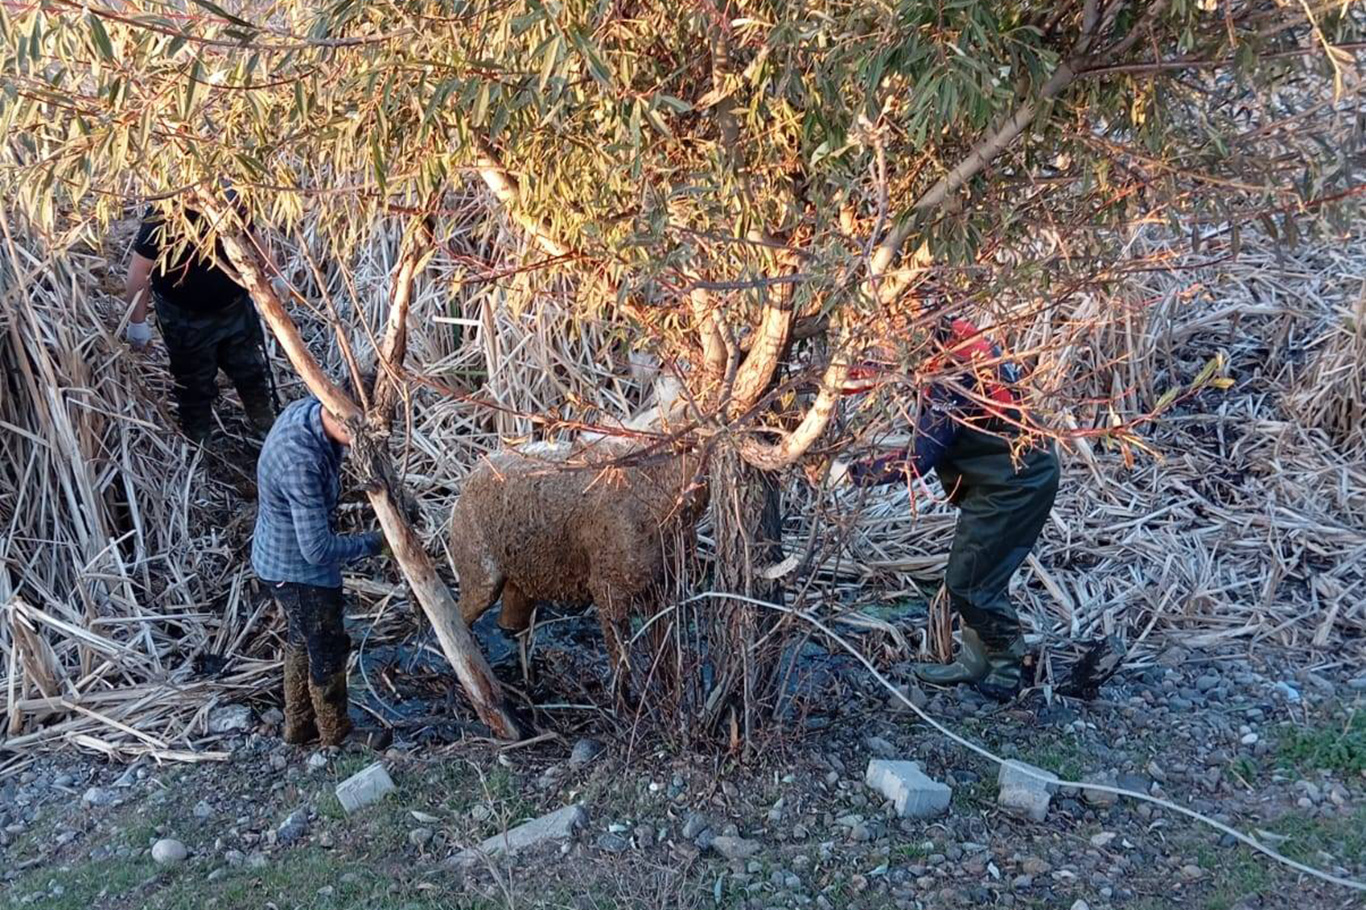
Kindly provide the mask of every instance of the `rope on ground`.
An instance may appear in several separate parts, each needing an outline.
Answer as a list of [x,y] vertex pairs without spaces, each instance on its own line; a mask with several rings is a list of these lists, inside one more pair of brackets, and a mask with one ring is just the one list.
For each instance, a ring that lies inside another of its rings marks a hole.
[[[1366,883],[1338,876],[1287,857],[1250,836],[1203,814],[1165,799],[1136,791],[1095,783],[1046,778],[1025,767],[1017,765],[1017,770],[1032,778],[1051,784],[1100,791],[1150,803],[1200,822],[1234,838],[1254,850],[1285,866],[1328,883],[1359,891],[1366,891]],[[872,663],[865,655],[810,612],[742,595],[717,592],[703,592],[685,599],[682,604],[709,599],[730,599],[793,616],[813,626],[859,661],[877,681],[923,720],[943,736],[974,753],[998,765],[1006,765],[1006,759],[948,729],[901,693]]]

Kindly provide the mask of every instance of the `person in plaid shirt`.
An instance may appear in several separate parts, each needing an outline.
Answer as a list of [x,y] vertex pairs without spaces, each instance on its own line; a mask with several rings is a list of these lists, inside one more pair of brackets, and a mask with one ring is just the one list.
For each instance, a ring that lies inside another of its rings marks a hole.
[[287,619],[287,642],[284,657],[285,701],[285,742],[298,745],[318,738],[323,746],[339,745],[350,732],[346,680],[350,641],[343,627],[342,566],[352,560],[381,553],[384,541],[378,532],[339,536],[333,529],[333,515],[340,495],[342,455],[351,440],[344,424],[325,409],[317,398],[307,397],[289,404],[275,422],[258,457],[258,511],[252,545],[252,566],[258,577],[269,586]]
[[[1051,511],[1059,484],[1059,463],[1051,439],[1014,453],[1020,418],[1018,389],[1023,377],[1018,365],[1005,359],[1001,349],[969,321],[945,317],[938,322],[934,340],[940,353],[924,369],[940,376],[922,390],[911,445],[875,460],[849,462],[834,460],[828,475],[832,484],[868,487],[912,480],[933,470],[959,514],[944,581],[951,606],[961,618],[962,648],[953,664],[919,664],[913,670],[922,681],[937,685],[971,684],[985,695],[1005,702],[1021,691],[1025,650],[1020,621],[1007,593],[1010,578],[1031,552]],[[872,364],[859,368],[844,393],[860,394],[878,386],[887,372]],[[812,466],[808,476],[817,484],[822,466]]]

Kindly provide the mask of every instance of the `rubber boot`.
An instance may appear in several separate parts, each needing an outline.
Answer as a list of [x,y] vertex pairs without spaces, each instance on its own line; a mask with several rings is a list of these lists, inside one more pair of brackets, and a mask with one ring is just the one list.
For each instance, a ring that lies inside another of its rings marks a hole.
[[1022,688],[1023,674],[1023,659],[1026,653],[1026,646],[1022,637],[1017,636],[1005,649],[988,651],[986,657],[988,671],[974,686],[983,695],[1001,702],[1009,701],[1018,696]]
[[208,423],[195,423],[185,424],[182,428],[183,433],[193,446],[202,448],[208,443],[212,435],[212,425]]
[[287,647],[284,654],[285,715],[283,739],[286,744],[299,745],[308,743],[318,738],[314,709],[310,694],[307,653],[303,648]]
[[950,664],[930,663],[918,663],[913,666],[912,671],[921,681],[938,686],[949,686],[967,683],[977,683],[989,674],[989,665],[987,652],[977,632],[965,625],[962,629],[962,643],[957,659]]
[[351,731],[352,725],[348,712],[348,704],[346,670],[334,672],[323,684],[309,678],[309,690],[318,728],[320,745],[324,747],[339,746]]
[[276,410],[272,402],[267,398],[250,397],[243,400],[243,406],[248,419],[256,433],[264,438],[269,432],[272,427],[276,417]]

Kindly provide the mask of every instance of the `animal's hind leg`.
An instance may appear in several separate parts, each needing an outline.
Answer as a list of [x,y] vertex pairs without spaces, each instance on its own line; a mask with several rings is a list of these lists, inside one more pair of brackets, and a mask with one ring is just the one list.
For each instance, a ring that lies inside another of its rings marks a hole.
[[509,632],[522,632],[529,627],[536,602],[530,598],[511,580],[504,584],[502,592],[502,604],[498,624],[501,628]]
[[468,571],[458,572],[460,588],[459,608],[462,619],[467,626],[471,626],[498,598],[504,586],[505,579],[501,577],[492,579],[480,573]]
[[504,584],[502,595],[502,603],[498,624],[505,633],[517,637],[519,662],[524,685],[531,686],[530,660],[530,640],[533,633],[531,623],[535,607],[535,601],[529,597],[511,580]]

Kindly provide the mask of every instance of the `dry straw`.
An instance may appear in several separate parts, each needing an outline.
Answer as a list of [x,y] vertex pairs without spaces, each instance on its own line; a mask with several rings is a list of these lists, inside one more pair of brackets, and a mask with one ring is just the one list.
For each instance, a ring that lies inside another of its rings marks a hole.
[[[1355,234],[1278,251],[1271,238],[1244,233],[1236,258],[1207,247],[1198,254],[1154,227],[1134,235],[1135,275],[1127,293],[1135,305],[1111,320],[1090,318],[1111,301],[1083,296],[1025,321],[1031,301],[1004,301],[998,317],[1018,348],[1056,352],[1040,362],[1040,384],[1088,386],[1091,399],[1142,412],[1222,351],[1232,384],[1184,402],[1146,432],[1159,458],[1140,456],[1132,468],[1102,443],[1079,441],[1067,446],[1064,489],[1040,549],[1016,583],[1029,630],[1056,641],[1119,632],[1137,646],[1176,634],[1186,646],[1279,644],[1340,661],[1339,642],[1360,640],[1366,623],[1366,468],[1362,455],[1362,307],[1366,236]],[[127,224],[99,250],[50,252],[6,220],[0,329],[0,467],[0,688],[6,699],[0,775],[22,767],[37,750],[75,747],[121,759],[201,760],[220,757],[207,721],[216,703],[261,695],[277,680],[278,621],[244,565],[252,516],[250,463],[195,452],[173,432],[163,356],[136,357],[119,340],[124,311],[112,296],[127,250]],[[570,316],[565,287],[492,215],[482,195],[472,192],[456,202],[466,214],[445,219],[447,234],[414,302],[409,360],[417,379],[394,441],[405,478],[421,501],[427,545],[440,555],[445,521],[464,476],[481,455],[507,441],[557,434],[562,426],[627,413],[638,398],[612,328]],[[786,580],[806,591],[802,607],[833,613],[914,596],[941,571],[955,516],[933,488],[916,488],[909,508],[904,489],[830,503],[793,490],[792,544],[816,542],[810,574]],[[307,226],[283,245],[301,327],[323,363],[340,373],[348,348],[363,360],[382,324],[385,290],[397,259],[398,229],[384,225],[357,262],[327,263]],[[376,640],[405,634],[388,585],[360,575],[351,579]],[[1063,416],[1078,428],[1104,425],[1109,413],[1100,405],[1076,407]],[[286,398],[302,392],[277,356],[276,376]],[[227,407],[226,435],[241,426]],[[345,520],[366,520],[358,506]]]

